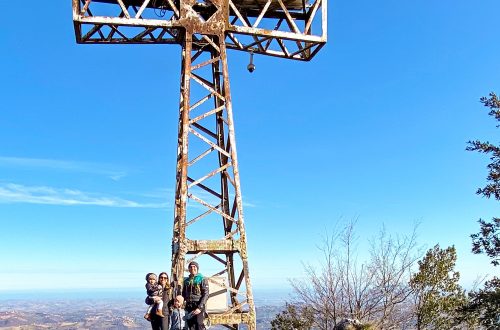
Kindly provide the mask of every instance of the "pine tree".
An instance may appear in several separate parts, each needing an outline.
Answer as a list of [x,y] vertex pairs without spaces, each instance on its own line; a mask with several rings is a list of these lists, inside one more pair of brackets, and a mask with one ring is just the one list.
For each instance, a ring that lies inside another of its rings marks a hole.
[[277,314],[271,322],[271,330],[310,330],[312,327],[314,317],[311,309],[304,306],[298,306],[292,305],[287,303],[285,310]]
[[[486,154],[490,156],[491,163],[487,165],[489,172],[487,178],[487,186],[480,188],[475,192],[487,198],[494,197],[496,201],[500,200],[500,147],[489,142],[476,141],[469,141],[466,150],[471,151],[475,151]],[[481,229],[479,233],[471,235],[473,242],[473,252],[477,254],[484,253],[490,257],[492,264],[497,265],[500,263],[500,218],[493,218],[490,223],[481,219],[479,221]],[[490,93],[489,98],[483,97],[479,100],[484,106],[490,109],[488,114],[493,117],[500,123],[500,101],[495,93]]]
[[492,280],[485,282],[484,288],[479,290],[470,292],[469,295],[469,302],[461,311],[460,319],[472,319],[477,320],[476,322],[488,330],[495,330],[500,329],[500,279],[495,276]]
[[[487,329],[500,329],[500,279],[496,277],[486,282],[483,289],[475,291],[469,293],[469,302],[462,310],[461,319],[476,319],[479,324]],[[480,232],[475,234],[471,235],[473,242],[472,251],[477,254],[485,254],[491,259],[491,263],[497,267],[500,263],[500,218],[494,217],[490,222],[479,219],[480,228]],[[500,201],[500,147],[489,142],[477,141],[469,141],[467,151],[475,151],[490,155],[491,162],[487,167],[489,171],[487,178],[488,184],[483,188],[479,188],[476,193],[490,199],[493,196],[496,201]],[[481,98],[480,102],[490,110],[488,114],[500,123],[500,101],[495,93],[490,93],[489,98],[485,97]]]
[[443,250],[437,245],[426,253],[425,257],[418,262],[419,266],[419,271],[411,276],[410,285],[414,291],[415,303],[415,311],[417,330],[430,329],[452,330],[457,310],[465,304],[466,300],[464,292],[458,283],[460,275],[454,270],[457,257],[455,248],[452,246]]

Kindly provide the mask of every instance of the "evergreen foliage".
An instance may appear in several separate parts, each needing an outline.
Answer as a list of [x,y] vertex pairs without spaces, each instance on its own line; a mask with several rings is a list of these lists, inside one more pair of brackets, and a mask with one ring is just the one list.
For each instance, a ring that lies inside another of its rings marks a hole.
[[[469,141],[466,150],[471,151],[475,151],[489,155],[491,163],[487,165],[488,171],[487,182],[486,186],[477,190],[476,193],[487,198],[494,197],[497,201],[500,200],[500,147],[489,142],[476,141]],[[490,223],[481,219],[479,221],[481,229],[479,233],[471,235],[473,242],[473,252],[479,254],[484,253],[492,259],[492,264],[497,265],[500,263],[500,218],[493,218]],[[500,123],[500,101],[495,93],[490,93],[489,97],[483,97],[479,100],[484,106],[490,109],[488,114],[493,117]]]
[[495,330],[500,329],[500,279],[496,277],[491,280],[486,282],[484,288],[477,291],[469,292],[469,303],[460,311],[462,312],[461,319],[476,319],[481,326],[488,330]]
[[271,322],[271,330],[308,330],[312,329],[312,326],[314,317],[313,312],[310,308],[292,305],[287,303],[284,311],[278,313],[275,317]]
[[454,270],[457,257],[454,246],[442,249],[437,245],[426,253],[425,257],[418,262],[419,266],[419,271],[413,275],[410,281],[410,285],[414,291],[415,297],[415,312],[417,329],[437,329],[448,330],[453,328],[457,315],[457,311],[465,305],[466,299],[464,292],[458,283],[460,275]]
[[496,266],[498,266],[500,262],[500,218],[494,217],[491,222],[487,222],[481,219],[478,221],[481,227],[480,232],[470,236],[473,240],[473,246],[472,251],[477,254],[485,253],[485,254],[492,259],[491,263]]
[[[475,319],[482,326],[487,329],[500,329],[500,279],[495,277],[486,282],[483,289],[470,292],[468,304],[462,310],[461,319]],[[491,259],[491,263],[497,267],[500,263],[500,218],[493,217],[492,221],[488,222],[480,219],[479,222],[481,228],[479,233],[471,235],[473,242],[472,251],[477,254],[485,254]],[[469,141],[468,151],[475,151],[490,155],[491,162],[487,167],[489,171],[487,178],[488,183],[484,188],[480,188],[475,192],[487,198],[494,197],[496,201],[500,200],[500,147],[487,142],[477,141]],[[479,100],[482,104],[490,110],[488,114],[500,123],[500,101],[495,93],[490,93],[489,97],[484,97]]]

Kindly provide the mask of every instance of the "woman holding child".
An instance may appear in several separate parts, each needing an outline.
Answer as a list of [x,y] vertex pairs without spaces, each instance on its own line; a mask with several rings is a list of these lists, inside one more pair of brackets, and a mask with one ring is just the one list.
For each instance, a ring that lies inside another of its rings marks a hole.
[[[158,280],[158,284],[164,289],[161,296],[162,303],[163,301],[162,312],[158,313],[154,310],[149,314],[152,330],[169,330],[169,304],[168,304],[171,291],[171,287],[168,276],[166,272],[163,272],[159,274]],[[154,304],[155,308],[157,308],[158,304]],[[158,315],[158,314],[162,314],[164,316]],[[148,298],[145,299],[148,300]],[[148,301],[145,302],[148,303]]]

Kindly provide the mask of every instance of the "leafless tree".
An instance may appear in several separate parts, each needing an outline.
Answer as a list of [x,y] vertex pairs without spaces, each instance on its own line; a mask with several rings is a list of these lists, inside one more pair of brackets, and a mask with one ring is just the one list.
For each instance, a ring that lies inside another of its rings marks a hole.
[[295,292],[296,304],[303,304],[311,307],[316,316],[314,329],[331,330],[344,318],[352,318],[371,324],[377,329],[404,329],[410,327],[413,307],[410,298],[411,290],[408,284],[412,268],[419,256],[416,244],[416,225],[411,235],[399,236],[391,236],[383,228],[377,237],[371,238],[369,256],[364,262],[358,261],[358,241],[355,231],[356,221],[350,221],[339,231],[326,235],[318,248],[322,259],[319,267],[313,266],[309,263],[304,264],[306,278],[301,280],[293,279],[289,280]]
[[412,323],[412,314],[413,306],[411,302],[410,296],[412,292],[408,282],[411,275],[412,268],[421,255],[418,251],[416,239],[416,225],[411,234],[403,236],[391,236],[383,227],[377,238],[371,241],[369,268],[372,275],[372,285],[370,295],[372,304],[369,309],[369,319],[373,320],[376,327],[380,329],[401,329],[408,328]]

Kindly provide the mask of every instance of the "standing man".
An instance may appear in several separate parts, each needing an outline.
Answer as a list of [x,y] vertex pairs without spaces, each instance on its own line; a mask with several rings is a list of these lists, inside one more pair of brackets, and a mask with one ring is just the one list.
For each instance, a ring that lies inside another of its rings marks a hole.
[[186,312],[186,322],[188,330],[204,330],[206,329],[203,322],[206,308],[206,304],[209,296],[209,289],[207,280],[198,272],[199,266],[197,262],[193,261],[189,263],[188,268],[190,275],[184,279],[182,294],[185,300],[186,304],[185,308]]

